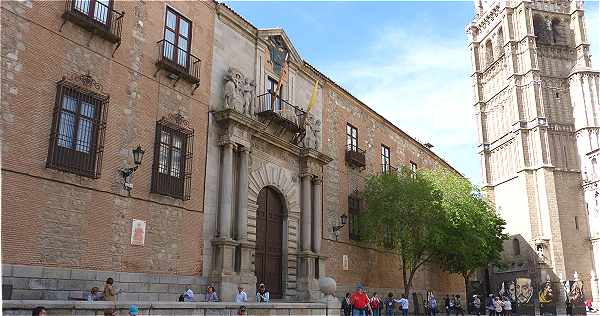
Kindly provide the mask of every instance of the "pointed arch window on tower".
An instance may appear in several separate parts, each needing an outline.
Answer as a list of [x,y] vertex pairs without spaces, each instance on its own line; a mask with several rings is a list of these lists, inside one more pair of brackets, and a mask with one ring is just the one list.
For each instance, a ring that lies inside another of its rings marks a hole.
[[592,166],[592,181],[596,180],[597,176],[597,160],[596,158],[592,158],[591,162]]
[[560,25],[560,20],[557,18],[553,18],[550,23],[550,30],[552,41],[554,44],[558,43],[560,40],[560,35],[559,31]]
[[502,27],[500,27],[497,34],[496,43],[496,52],[495,52],[497,56],[501,56],[503,54],[504,44],[504,38],[503,31]]
[[492,41],[488,39],[486,42],[485,46],[485,50],[486,60],[487,65],[491,65],[494,60],[493,50],[493,46]]

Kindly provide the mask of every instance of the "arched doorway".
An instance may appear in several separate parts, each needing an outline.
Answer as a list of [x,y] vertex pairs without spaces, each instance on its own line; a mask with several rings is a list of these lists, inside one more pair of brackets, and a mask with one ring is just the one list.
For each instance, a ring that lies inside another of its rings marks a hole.
[[269,187],[264,187],[259,193],[257,201],[258,206],[256,222],[256,240],[255,263],[255,271],[257,279],[257,286],[262,281],[269,290],[271,298],[281,298],[283,294],[282,285],[282,248],[283,232],[284,208],[281,196],[278,192]]

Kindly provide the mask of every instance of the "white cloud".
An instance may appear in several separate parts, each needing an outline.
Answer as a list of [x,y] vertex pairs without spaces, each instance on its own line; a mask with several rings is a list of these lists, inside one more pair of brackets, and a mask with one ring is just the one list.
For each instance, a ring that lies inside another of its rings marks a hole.
[[337,64],[327,67],[333,78],[364,102],[415,138],[436,145],[435,150],[457,168],[475,181],[479,183],[479,162],[475,151],[476,141],[476,134],[471,97],[470,60],[466,39],[461,41],[443,39],[423,31],[417,32],[403,31],[414,29],[404,26],[403,30],[388,28],[382,30],[379,37],[373,43],[366,43],[368,47],[360,58],[355,60],[342,60]]

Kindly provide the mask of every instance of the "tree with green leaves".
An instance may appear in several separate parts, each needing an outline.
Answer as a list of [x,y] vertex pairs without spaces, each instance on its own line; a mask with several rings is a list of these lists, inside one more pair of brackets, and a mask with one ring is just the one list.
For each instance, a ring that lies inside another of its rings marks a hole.
[[396,173],[386,173],[370,177],[367,182],[364,194],[366,209],[360,218],[361,232],[361,239],[374,245],[386,248],[396,253],[400,256],[404,287],[404,294],[408,297],[414,276],[422,265],[432,261],[440,250],[444,243],[442,229],[446,228],[442,200],[442,195],[421,172],[413,172],[406,168],[402,168]]
[[497,215],[492,206],[483,196],[479,188],[470,183],[467,179],[449,170],[438,169],[423,172],[423,176],[432,184],[435,189],[442,192],[442,207],[444,211],[444,216],[442,232],[445,246],[436,255],[438,261],[448,272],[461,274],[465,281],[465,286],[468,286],[468,281],[471,275],[477,270],[500,260],[503,247],[503,241],[509,237],[503,233],[505,221]]

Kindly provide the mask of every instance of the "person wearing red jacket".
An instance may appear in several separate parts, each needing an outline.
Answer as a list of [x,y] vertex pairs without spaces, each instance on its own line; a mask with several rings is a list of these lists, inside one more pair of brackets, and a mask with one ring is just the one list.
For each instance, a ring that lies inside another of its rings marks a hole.
[[370,302],[369,298],[365,292],[363,286],[359,284],[357,291],[352,294],[351,298],[352,312],[352,316],[366,316],[367,312],[370,308],[369,302]]

